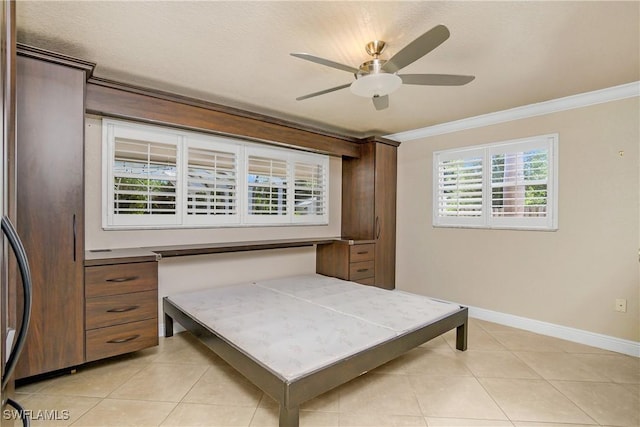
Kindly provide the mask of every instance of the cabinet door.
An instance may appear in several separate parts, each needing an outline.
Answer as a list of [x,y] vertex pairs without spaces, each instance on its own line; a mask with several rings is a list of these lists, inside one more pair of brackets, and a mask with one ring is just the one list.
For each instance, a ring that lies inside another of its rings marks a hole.
[[375,236],[375,285],[392,290],[395,286],[396,228],[396,196],[397,174],[397,148],[386,144],[378,143],[374,145],[376,150],[375,161]]
[[24,243],[31,267],[33,283],[33,311],[27,341],[16,370],[16,377],[21,378],[77,365],[84,362],[84,305],[83,282],[84,226],[83,185],[84,71],[26,57],[18,57],[17,66],[17,226]]
[[349,239],[360,240],[374,240],[374,231],[375,222],[374,207],[375,179],[375,143],[366,143],[361,146],[361,157],[356,159],[343,159],[342,166],[342,236]]

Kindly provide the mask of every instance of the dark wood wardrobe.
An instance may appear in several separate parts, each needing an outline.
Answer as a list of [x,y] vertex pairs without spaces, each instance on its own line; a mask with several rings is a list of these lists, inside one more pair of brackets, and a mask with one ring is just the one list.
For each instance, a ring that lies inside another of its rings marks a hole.
[[30,261],[33,283],[33,311],[27,341],[16,369],[16,379],[75,366],[84,362],[84,289],[83,285],[84,233],[84,109],[86,70],[80,65],[76,68],[63,57],[57,58],[64,64],[42,59],[37,50],[25,50],[18,47],[17,70],[17,143],[16,166],[18,232],[22,237]]
[[395,286],[396,220],[397,149],[399,142],[377,137],[373,137],[365,140],[361,148],[361,158],[343,158],[342,181],[342,236],[346,239],[375,241],[375,274],[374,285],[392,290]]

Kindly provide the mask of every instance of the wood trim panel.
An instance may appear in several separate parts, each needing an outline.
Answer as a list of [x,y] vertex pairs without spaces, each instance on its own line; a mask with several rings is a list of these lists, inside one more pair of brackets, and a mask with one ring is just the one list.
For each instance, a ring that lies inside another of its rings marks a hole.
[[358,158],[360,154],[360,145],[357,139],[308,128],[293,123],[214,104],[162,92],[149,90],[100,79],[92,78],[87,82],[86,101],[86,113],[159,124],[163,124],[193,130],[202,130],[227,135],[252,139],[261,142],[298,147],[332,155]]
[[401,142],[393,140],[379,136],[371,136],[361,140],[360,139],[361,143],[365,143],[372,142],[379,143],[395,147],[398,147],[401,143]]
[[87,79],[93,74],[96,64],[91,62],[79,59],[65,55],[31,46],[18,43],[17,46],[17,54],[21,56],[36,59],[82,70],[86,73],[86,77]]

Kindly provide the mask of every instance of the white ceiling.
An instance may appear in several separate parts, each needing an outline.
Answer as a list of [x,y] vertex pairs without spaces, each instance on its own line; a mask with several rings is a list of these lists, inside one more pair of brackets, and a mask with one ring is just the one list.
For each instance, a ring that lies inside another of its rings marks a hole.
[[[143,2],[109,1],[18,1],[17,6],[18,41],[97,63],[95,76],[158,89],[345,132],[357,136],[399,132],[640,80],[640,1],[547,2],[420,1],[416,2],[197,1]],[[377,112],[369,99],[356,96],[346,89],[303,101],[294,100],[299,96],[353,81],[352,74],[291,57],[290,52],[304,52],[356,67],[368,58],[363,46],[370,40],[381,39],[388,43],[387,58],[438,23],[448,26],[452,36],[435,50],[401,71],[405,73],[475,74],[476,80],[463,87],[403,86],[390,96],[390,108]]]

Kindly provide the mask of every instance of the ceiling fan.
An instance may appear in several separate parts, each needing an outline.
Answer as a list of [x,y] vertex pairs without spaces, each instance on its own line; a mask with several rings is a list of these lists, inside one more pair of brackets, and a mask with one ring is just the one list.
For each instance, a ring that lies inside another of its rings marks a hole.
[[387,60],[379,58],[386,46],[386,42],[379,40],[369,42],[366,46],[367,53],[373,57],[356,68],[312,55],[305,53],[291,53],[292,56],[330,67],[349,72],[353,74],[356,80],[352,82],[295,98],[299,101],[340,90],[349,87],[351,92],[359,96],[372,98],[374,106],[378,111],[387,108],[389,104],[389,94],[398,89],[402,84],[417,85],[452,86],[458,86],[466,84],[474,80],[475,76],[442,74],[396,74],[402,69],[433,50],[449,38],[450,33],[445,25],[437,25],[417,38]]

